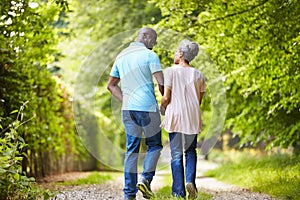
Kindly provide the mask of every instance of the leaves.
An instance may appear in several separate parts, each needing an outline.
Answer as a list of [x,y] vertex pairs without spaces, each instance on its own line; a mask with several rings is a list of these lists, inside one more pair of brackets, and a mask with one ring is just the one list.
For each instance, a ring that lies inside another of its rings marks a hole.
[[[63,37],[61,33],[65,31],[65,27],[61,25],[64,18],[65,9],[59,7],[67,5],[67,1],[58,1],[60,2],[38,0],[33,2],[28,0],[17,0],[13,1],[5,0],[0,3],[1,7],[0,12],[0,47],[1,51],[0,62],[0,104],[1,128],[6,127],[1,130],[1,138],[5,136],[14,140],[18,139],[22,142],[19,147],[23,149],[20,155],[27,161],[23,163],[28,174],[39,176],[44,173],[42,171],[47,163],[40,161],[44,159],[41,155],[47,155],[51,153],[57,155],[61,155],[65,153],[73,154],[78,154],[83,151],[83,147],[76,136],[74,124],[70,119],[70,114],[72,109],[68,92],[58,78],[56,79],[48,70],[56,63],[60,56],[58,48],[59,37]],[[11,18],[11,23],[4,23]],[[35,167],[37,162],[40,162],[39,167]],[[19,138],[15,138],[17,134]]]
[[[43,191],[36,192],[33,187],[31,183],[35,181],[35,179],[26,177],[22,170],[23,150],[27,145],[24,140],[19,134],[16,130],[21,122],[17,119],[5,129],[8,130],[4,135],[1,135],[0,144],[0,198],[3,199],[11,198],[26,199],[30,196],[35,197],[39,197],[43,193],[48,193]],[[17,112],[21,112],[21,110],[17,110]]]

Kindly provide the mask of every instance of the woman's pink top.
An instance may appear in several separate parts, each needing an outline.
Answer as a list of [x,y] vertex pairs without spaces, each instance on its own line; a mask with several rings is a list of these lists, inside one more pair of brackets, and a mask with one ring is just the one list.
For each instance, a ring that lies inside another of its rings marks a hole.
[[199,103],[200,99],[200,93],[206,91],[206,86],[203,74],[198,70],[194,68],[190,67],[184,67],[176,65],[168,68],[164,72],[165,76],[164,80],[166,85],[163,85],[171,90],[171,100],[169,104],[166,109],[165,117],[161,124],[164,129],[170,133],[173,132],[180,132],[186,134],[197,134],[201,132],[202,125],[200,107]]

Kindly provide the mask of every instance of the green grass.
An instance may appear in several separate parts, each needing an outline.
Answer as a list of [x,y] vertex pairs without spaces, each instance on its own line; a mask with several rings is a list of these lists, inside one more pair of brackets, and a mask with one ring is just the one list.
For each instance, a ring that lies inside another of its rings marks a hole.
[[111,174],[113,173],[97,172],[92,172],[90,175],[85,178],[78,179],[73,181],[67,181],[60,183],[57,184],[60,185],[66,185],[64,186],[73,185],[71,186],[78,185],[95,184],[104,183],[109,180],[113,180],[117,175]]
[[[155,193],[155,197],[153,198],[150,199],[152,200],[179,200],[178,198],[172,197],[171,192],[172,194],[171,190],[172,192],[171,186],[166,186],[160,189]],[[198,196],[196,200],[208,200],[212,199],[212,196],[209,194],[204,193],[199,191],[198,194]]]
[[223,164],[217,169],[208,171],[205,175],[213,177],[226,182],[251,189],[252,191],[265,193],[278,198],[283,199],[289,200],[294,199],[299,199],[300,195],[300,156],[297,157],[288,155],[256,156],[251,156],[249,152],[248,154],[243,154],[239,156],[232,160],[228,161]]

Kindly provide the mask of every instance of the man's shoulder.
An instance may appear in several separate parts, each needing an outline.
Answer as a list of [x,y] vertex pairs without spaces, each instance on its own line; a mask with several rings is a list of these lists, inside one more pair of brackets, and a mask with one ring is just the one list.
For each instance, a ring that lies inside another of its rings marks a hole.
[[150,50],[148,49],[144,46],[138,45],[130,45],[124,49],[117,55],[117,59],[119,59],[125,56],[129,56],[133,54],[131,53],[135,53],[146,52]]
[[148,50],[147,54],[148,52],[148,58],[151,59],[155,60],[159,60],[159,57],[158,56],[154,51],[147,49]]

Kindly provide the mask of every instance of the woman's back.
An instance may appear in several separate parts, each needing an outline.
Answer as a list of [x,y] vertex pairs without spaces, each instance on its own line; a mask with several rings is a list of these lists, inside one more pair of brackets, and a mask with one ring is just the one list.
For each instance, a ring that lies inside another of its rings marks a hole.
[[205,92],[205,86],[204,77],[202,73],[196,69],[191,67],[183,67],[179,65],[176,65],[165,70],[165,87],[171,88],[171,100],[166,110],[164,122],[163,120],[162,125],[168,132],[179,132],[187,134],[196,134],[201,131],[202,123],[201,125],[200,107],[199,103],[200,99],[200,92]]

